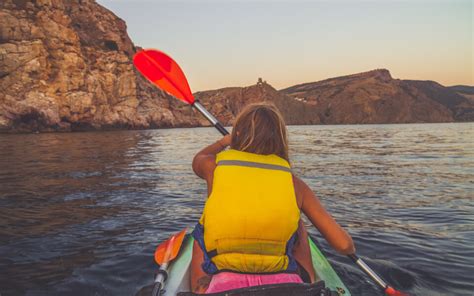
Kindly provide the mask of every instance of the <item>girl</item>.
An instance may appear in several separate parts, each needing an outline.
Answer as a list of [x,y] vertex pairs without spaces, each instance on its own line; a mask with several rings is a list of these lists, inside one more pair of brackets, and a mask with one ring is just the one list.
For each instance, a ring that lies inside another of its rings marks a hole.
[[[287,132],[283,117],[274,105],[266,103],[259,103],[246,106],[237,117],[231,134],[208,146],[195,155],[192,166],[195,174],[207,182],[208,195],[203,214],[193,233],[195,240],[191,265],[191,288],[194,293],[213,293],[256,285],[282,283],[300,283],[304,280],[315,282],[315,272],[312,265],[307,233],[300,219],[300,212],[303,212],[334,249],[345,255],[354,253],[355,249],[351,238],[331,216],[322,205],[311,189],[300,179],[292,174],[289,162]],[[229,145],[230,149],[224,151]]]

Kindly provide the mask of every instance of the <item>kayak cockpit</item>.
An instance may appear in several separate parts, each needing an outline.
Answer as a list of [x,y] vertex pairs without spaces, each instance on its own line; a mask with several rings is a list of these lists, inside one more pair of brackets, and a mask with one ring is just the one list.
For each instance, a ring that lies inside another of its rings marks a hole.
[[[305,283],[299,284],[292,283],[257,286],[226,291],[221,293],[207,294],[205,295],[250,295],[254,296],[271,295],[342,295],[346,296],[351,294],[342,282],[327,260],[310,238],[309,240],[313,264],[317,275],[317,278],[322,281],[312,284]],[[178,256],[170,265],[168,271],[169,275],[164,287],[163,296],[176,296],[174,295],[186,296],[197,295],[190,292],[190,267],[194,240],[191,235],[187,235],[183,242]]]

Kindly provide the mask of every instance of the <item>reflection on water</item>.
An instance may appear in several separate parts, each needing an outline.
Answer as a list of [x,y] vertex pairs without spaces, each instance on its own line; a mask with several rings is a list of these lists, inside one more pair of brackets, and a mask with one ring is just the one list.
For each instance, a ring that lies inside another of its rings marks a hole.
[[[201,212],[206,191],[205,184],[193,175],[190,165],[194,153],[204,145],[218,139],[218,133],[210,128],[90,133],[21,135],[0,135],[0,294],[5,295],[130,295],[152,282],[154,266],[152,254],[157,243],[172,233],[196,222]],[[474,165],[473,123],[464,124],[305,126],[290,127],[291,154],[294,171],[312,187],[335,218],[348,229],[353,236],[359,253],[391,283],[415,295],[469,295],[474,289],[471,276],[474,272],[474,205],[473,201]],[[378,290],[349,260],[337,255],[320,239],[321,245],[343,279],[356,295],[378,295]],[[318,238],[317,230],[310,229],[312,234]]]

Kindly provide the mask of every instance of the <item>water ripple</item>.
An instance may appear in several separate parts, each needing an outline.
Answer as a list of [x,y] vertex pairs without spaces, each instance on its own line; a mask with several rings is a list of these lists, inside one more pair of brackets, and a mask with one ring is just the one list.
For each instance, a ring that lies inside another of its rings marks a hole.
[[[151,282],[155,266],[152,255],[157,243],[184,227],[193,225],[200,217],[206,194],[205,184],[193,174],[190,164],[194,154],[206,144],[219,139],[218,134],[211,128],[179,129],[62,134],[0,135],[0,294],[8,295],[131,295]],[[474,289],[472,278],[474,271],[474,205],[473,201],[474,165],[473,123],[444,124],[306,126],[290,126],[291,157],[295,173],[304,179],[314,190],[331,213],[353,236],[359,254],[391,283],[413,295],[470,295]],[[335,254],[315,229],[310,227],[310,233],[317,238],[328,258],[355,295],[380,295],[377,287],[345,257]]]

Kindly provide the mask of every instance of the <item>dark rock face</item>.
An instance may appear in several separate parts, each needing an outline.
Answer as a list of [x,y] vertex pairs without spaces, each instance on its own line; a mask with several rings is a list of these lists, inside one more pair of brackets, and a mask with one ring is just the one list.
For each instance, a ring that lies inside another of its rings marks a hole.
[[144,128],[192,125],[196,124],[189,110],[171,108],[175,100],[159,91],[151,85],[134,70],[131,59],[136,49],[126,33],[126,24],[111,12],[91,0],[49,0],[23,1],[3,0],[0,4],[0,130],[17,131],[42,131],[117,128]]
[[461,121],[474,121],[474,86],[456,85],[458,86],[454,86],[448,87],[450,90],[463,97],[465,101],[462,101],[455,106],[456,111],[457,115],[457,119]]
[[447,87],[451,90],[460,94],[469,94],[474,95],[474,86],[458,85],[454,86]]
[[445,87],[435,82],[431,81],[420,81],[404,80],[403,82],[411,85],[417,89],[423,96],[437,102],[442,105],[449,109],[452,113],[454,121],[474,121],[474,101],[466,97],[459,93],[454,91],[450,87]]

